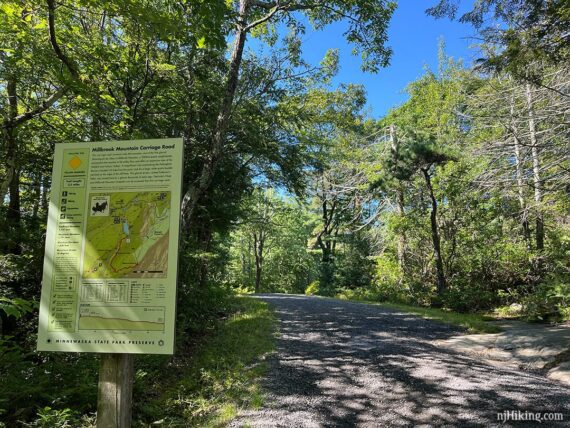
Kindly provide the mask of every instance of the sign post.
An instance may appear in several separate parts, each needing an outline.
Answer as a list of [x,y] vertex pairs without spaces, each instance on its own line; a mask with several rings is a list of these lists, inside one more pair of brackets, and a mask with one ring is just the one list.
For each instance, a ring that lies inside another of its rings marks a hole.
[[182,139],[150,140],[57,144],[55,150],[43,276],[37,349],[41,351],[90,352],[101,353],[98,414],[98,427],[130,427],[130,420],[133,373],[133,354],[170,354],[174,352],[178,250],[183,153]]
[[133,355],[129,354],[101,354],[98,390],[97,423],[97,428],[109,428],[107,427],[127,428],[131,427],[132,411],[132,394],[134,375]]

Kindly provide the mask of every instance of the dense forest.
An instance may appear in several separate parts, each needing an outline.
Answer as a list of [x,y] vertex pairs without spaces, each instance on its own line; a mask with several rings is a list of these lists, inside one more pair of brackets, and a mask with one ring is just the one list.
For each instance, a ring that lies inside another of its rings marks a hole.
[[[483,312],[545,320],[570,319],[570,267],[569,34],[570,10],[563,0],[477,0],[472,11],[457,17],[457,1],[442,0],[425,12],[439,19],[459,19],[479,32],[478,61],[468,67],[448,56],[441,41],[438,70],[428,70],[405,89],[409,98],[380,119],[369,116],[367,95],[360,85],[331,86],[338,67],[338,52],[333,46],[318,65],[304,61],[303,34],[340,21],[348,22],[345,37],[361,60],[363,72],[375,72],[389,64],[391,53],[386,31],[396,4],[385,0],[326,1],[70,0],[1,0],[0,5],[0,311],[0,377],[14,382],[13,390],[0,392],[0,415],[9,421],[28,420],[40,425],[55,414],[25,404],[65,408],[89,391],[55,391],[70,376],[92,376],[97,363],[87,357],[34,352],[54,144],[71,142],[183,137],[185,147],[177,327],[180,350],[194,342],[229,308],[234,293],[259,292],[305,293],[436,307],[461,312]],[[24,391],[21,379],[33,379],[34,387]],[[487,26],[489,16],[505,26]],[[151,360],[151,368],[166,363]]]

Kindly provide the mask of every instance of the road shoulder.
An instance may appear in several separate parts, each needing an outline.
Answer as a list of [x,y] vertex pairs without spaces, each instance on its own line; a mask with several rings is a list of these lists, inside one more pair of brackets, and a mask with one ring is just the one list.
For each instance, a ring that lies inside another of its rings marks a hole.
[[503,365],[544,374],[551,379],[570,385],[570,326],[566,324],[557,325],[541,324],[533,324],[520,321],[500,321],[495,323],[504,331],[493,334],[479,334],[459,335],[446,339],[434,341],[437,346],[463,353],[485,360],[496,365]]

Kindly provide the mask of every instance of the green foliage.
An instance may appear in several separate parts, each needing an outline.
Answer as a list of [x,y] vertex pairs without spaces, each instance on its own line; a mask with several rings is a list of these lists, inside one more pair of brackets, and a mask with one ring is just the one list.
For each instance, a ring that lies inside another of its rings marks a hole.
[[335,297],[344,300],[348,300],[364,302],[364,301],[373,302],[384,301],[383,297],[375,290],[370,288],[358,288],[354,289],[339,289]]
[[[3,418],[9,425],[18,422],[26,422],[35,420],[39,426],[50,426],[48,422],[42,425],[42,420],[65,422],[69,416],[70,426],[76,426],[74,418],[79,415],[94,412],[96,404],[98,360],[95,355],[69,354],[34,354],[35,342],[33,338],[21,346],[11,339],[2,345],[2,363],[0,367],[0,375],[11,387],[0,390],[0,409]],[[73,415],[67,411],[64,409],[73,409]],[[46,406],[56,410],[45,410]]]
[[[501,124],[501,119],[491,126],[495,116],[508,117],[513,109],[525,109],[526,101],[510,81],[488,81],[465,73],[461,66],[441,55],[439,75],[429,72],[408,86],[410,99],[400,107],[391,111],[381,122],[382,126],[394,125],[399,148],[390,138],[382,142],[379,159],[385,167],[375,178],[373,190],[395,205],[397,191],[402,193],[402,214],[391,208],[381,213],[382,223],[378,230],[384,244],[381,256],[376,257],[377,272],[371,286],[353,294],[374,300],[406,302],[422,305],[438,305],[460,312],[485,311],[497,306],[525,303],[525,314],[530,317],[556,318],[567,312],[564,294],[568,265],[567,228],[558,221],[567,209],[567,196],[556,190],[544,197],[546,201],[538,208],[549,223],[548,248],[541,252],[528,248],[533,245],[521,230],[520,197],[530,202],[534,197],[533,184],[526,179],[520,193],[512,183],[506,189],[486,181],[499,176],[504,183],[514,179],[513,148],[506,148],[497,159],[496,140],[512,138]],[[428,244],[432,239],[433,228],[428,218],[431,202],[424,181],[415,171],[423,167],[429,174],[434,196],[438,206],[436,222],[440,237],[444,273],[447,280],[446,292],[438,296],[435,291],[436,274],[433,249]],[[496,85],[514,94],[510,106],[504,95],[496,96]],[[516,119],[516,126],[527,127],[528,116],[523,112]],[[539,161],[549,164],[551,154],[546,148],[540,155]],[[398,242],[404,242],[403,262],[398,260]],[[483,149],[484,144],[494,144],[488,156]],[[551,284],[551,277],[558,277],[556,287]],[[522,166],[528,172],[532,166],[528,162]],[[547,132],[549,124],[543,123],[543,132]],[[546,104],[537,104],[537,108],[544,108]],[[490,104],[489,97],[497,97]],[[552,153],[559,153],[554,145]],[[534,212],[523,214],[532,217]]]
[[[516,76],[540,81],[542,77],[528,66],[534,62],[561,64],[567,62],[569,53],[568,46],[568,27],[569,15],[567,2],[563,0],[487,0],[473,3],[472,9],[459,16],[459,21],[472,24],[479,32],[486,42],[501,47],[488,53],[488,57],[480,61],[480,66],[499,71],[507,71]],[[457,0],[440,0],[426,11],[437,18],[446,17],[455,19],[461,2]],[[485,25],[490,21],[506,23],[506,26]]]
[[346,233],[340,241],[341,247],[339,252],[335,258],[336,266],[336,274],[335,281],[336,287],[359,288],[371,286],[374,268],[374,260],[370,257],[371,251],[369,238],[363,230],[355,233]]
[[196,336],[212,329],[217,321],[219,314],[231,312],[234,303],[234,299],[232,291],[224,285],[209,282],[205,288],[198,283],[189,281],[180,283],[177,306],[184,309],[178,311],[177,322],[177,346],[184,348],[189,340]]
[[309,295],[320,295],[320,284],[318,280],[315,280],[310,283],[305,290],[304,294]]
[[31,425],[43,428],[71,428],[81,425],[79,420],[71,409],[67,408],[59,410],[47,406],[38,410],[38,419]]
[[36,309],[38,309],[38,305],[37,302],[25,300],[19,298],[9,299],[5,297],[0,297],[0,311],[4,312],[5,315],[9,317],[13,317],[16,319],[21,319],[24,315],[32,313]]
[[233,313],[210,333],[206,339],[185,349],[169,366],[168,372],[164,373],[164,365],[158,365],[144,376],[138,375],[135,387],[143,391],[151,389],[160,393],[137,405],[137,414],[140,423],[150,424],[159,420],[163,423],[177,426],[224,426],[243,408],[259,407],[264,400],[259,385],[259,378],[266,369],[263,360],[274,348],[275,319],[265,302],[243,297],[233,301]]
[[567,278],[553,276],[543,283],[539,284],[532,292],[525,295],[521,300],[521,304],[523,305],[522,314],[531,320],[540,321],[560,321],[570,319],[570,283]]
[[38,273],[29,267],[36,267],[37,263],[37,258],[31,254],[18,255],[12,254],[0,255],[0,289],[11,290],[25,290],[26,292],[21,294],[27,296],[33,293],[32,289],[37,287]]
[[408,302],[412,299],[409,293],[409,288],[402,283],[403,273],[398,262],[392,254],[385,253],[375,257],[375,272],[373,286],[369,289],[372,293],[368,298],[362,297],[366,300],[401,302]]
[[483,311],[493,307],[498,303],[497,295],[486,287],[483,286],[479,283],[463,284],[455,284],[441,297],[441,301],[445,307],[462,313],[471,312]]
[[231,248],[227,282],[238,288],[255,289],[256,275],[258,268],[260,277],[259,291],[302,293],[315,274],[315,264],[312,256],[307,249],[307,237],[312,227],[312,221],[309,214],[303,206],[290,198],[284,198],[277,195],[272,191],[256,190],[251,197],[244,200],[244,221],[231,235]]
[[[292,27],[304,28],[305,24],[301,20],[297,21],[294,11],[303,13],[306,19],[315,29],[320,30],[331,24],[345,19],[348,27],[344,33],[346,39],[353,47],[352,53],[361,57],[362,61],[361,70],[374,72],[388,65],[392,50],[386,46],[388,24],[396,6],[396,2],[384,0],[349,0],[335,0],[327,2],[327,7],[304,0],[298,0],[289,3],[281,8],[285,16],[281,17]],[[267,9],[263,7],[253,8],[252,19],[258,19],[267,14]]]

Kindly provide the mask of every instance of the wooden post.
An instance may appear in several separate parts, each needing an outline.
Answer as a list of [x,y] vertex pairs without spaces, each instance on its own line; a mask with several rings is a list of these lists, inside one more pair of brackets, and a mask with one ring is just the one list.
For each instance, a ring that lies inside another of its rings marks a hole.
[[97,416],[97,428],[130,428],[132,416],[132,395],[134,376],[134,359],[132,354],[100,354],[100,363],[98,393]]

